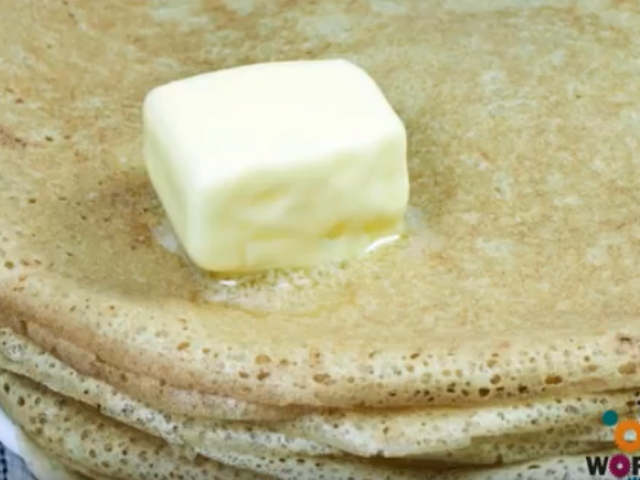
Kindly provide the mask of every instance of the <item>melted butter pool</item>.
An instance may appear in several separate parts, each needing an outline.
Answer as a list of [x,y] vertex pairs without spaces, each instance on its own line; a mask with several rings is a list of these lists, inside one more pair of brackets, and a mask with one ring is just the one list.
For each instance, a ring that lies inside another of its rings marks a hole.
[[384,277],[386,269],[393,268],[394,262],[411,260],[426,245],[433,242],[433,236],[429,234],[422,211],[414,207],[409,207],[406,214],[406,231],[405,235],[383,238],[371,244],[361,258],[349,261],[326,264],[309,269],[277,269],[251,273],[231,273],[209,272],[197,267],[187,256],[167,219],[152,229],[153,238],[168,252],[179,256],[192,273],[199,287],[202,301],[221,303],[255,313],[284,312],[288,314],[311,315],[320,311],[327,312],[348,303],[353,304],[359,282],[372,276]]

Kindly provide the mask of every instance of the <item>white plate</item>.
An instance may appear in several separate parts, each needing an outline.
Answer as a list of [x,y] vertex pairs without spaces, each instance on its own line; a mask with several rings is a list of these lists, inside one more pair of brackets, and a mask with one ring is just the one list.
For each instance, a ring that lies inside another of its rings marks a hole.
[[17,455],[21,456],[19,444],[17,436],[17,428],[13,423],[5,414],[0,407],[0,441],[4,446]]

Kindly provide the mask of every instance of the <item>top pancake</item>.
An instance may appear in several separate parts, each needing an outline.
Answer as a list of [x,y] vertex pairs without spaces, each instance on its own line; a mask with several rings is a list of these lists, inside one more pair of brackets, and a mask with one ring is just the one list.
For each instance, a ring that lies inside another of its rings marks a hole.
[[[531,396],[557,390],[603,391],[639,384],[640,282],[640,195],[639,190],[640,78],[639,9],[634,3],[594,1],[569,2],[369,1],[180,2],[120,0],[102,4],[5,0],[0,6],[0,306],[15,328],[29,335],[29,325],[37,324],[52,330],[60,341],[74,344],[119,369],[162,379],[163,384],[260,403],[350,407],[470,403]],[[198,274],[181,258],[162,247],[154,235],[164,218],[144,170],[141,154],[140,106],[146,92],[160,83],[215,69],[263,61],[340,57],[350,59],[372,73],[406,124],[409,136],[412,190],[408,238],[341,268],[321,268],[309,274],[285,272],[245,277],[233,288]]]

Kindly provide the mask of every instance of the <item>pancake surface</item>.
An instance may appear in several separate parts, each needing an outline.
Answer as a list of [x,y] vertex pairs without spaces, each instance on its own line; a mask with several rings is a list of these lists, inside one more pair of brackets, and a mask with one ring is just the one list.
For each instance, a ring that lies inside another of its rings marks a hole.
[[70,466],[68,461],[56,457],[43,450],[39,445],[32,440],[19,428],[17,435],[18,435],[22,457],[30,470],[37,479],[58,480],[114,480],[97,474],[82,467],[77,465]]
[[599,417],[604,409],[615,410],[624,418],[636,416],[637,391],[625,391],[570,397],[546,397],[522,404],[502,403],[474,408],[428,408],[403,411],[344,411],[329,413],[309,413],[295,420],[257,423],[211,420],[193,415],[188,416],[172,414],[156,410],[118,391],[106,383],[81,375],[26,339],[6,330],[0,330],[0,369],[28,378],[58,394],[98,409],[102,415],[166,441],[184,456],[192,458],[198,453],[213,459],[230,452],[246,455],[263,456],[356,458],[395,457],[395,464],[402,464],[406,458],[450,462],[459,466],[507,464],[554,455],[578,453],[609,447],[613,444],[613,430],[602,426]]
[[[13,329],[32,338],[38,325],[54,332],[52,349],[63,357],[65,341],[123,372],[148,376],[178,389],[266,404],[349,407],[469,404],[558,392],[593,392],[634,387],[640,380],[639,351],[640,153],[640,82],[640,43],[638,6],[602,1],[556,2],[379,1],[323,2],[222,2],[116,1],[107,3],[6,1],[0,3],[0,308]],[[197,274],[183,259],[162,247],[151,234],[165,219],[144,172],[140,150],[140,105],[145,92],[161,83],[206,71],[259,61],[344,57],[364,67],[380,84],[409,129],[412,191],[408,238],[359,262],[340,267],[322,267],[309,274],[282,272],[242,278],[232,290],[216,277]]]
[[268,479],[255,472],[272,473],[278,478],[285,480],[499,480],[516,478],[526,480],[561,478],[568,480],[583,480],[586,474],[584,456],[550,457],[536,461],[498,468],[439,471],[428,469],[394,469],[380,464],[368,465],[355,459],[307,458],[279,456],[273,457],[253,453],[216,451],[211,455],[223,457],[225,462],[253,470],[248,472],[222,466],[204,458],[186,459],[176,456],[167,445],[157,439],[126,427],[100,415],[98,411],[58,395],[24,378],[0,370],[0,404],[28,434],[37,439],[37,446],[54,455],[72,468],[98,480],[106,476],[130,480],[189,478],[196,479],[200,478],[225,480],[238,479]]

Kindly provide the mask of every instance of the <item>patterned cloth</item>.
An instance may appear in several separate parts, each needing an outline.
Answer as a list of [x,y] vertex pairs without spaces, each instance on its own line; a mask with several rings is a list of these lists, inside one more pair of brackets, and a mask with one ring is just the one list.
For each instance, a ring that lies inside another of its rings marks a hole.
[[36,480],[29,472],[24,463],[21,459],[12,453],[1,444],[0,445],[0,480]]

